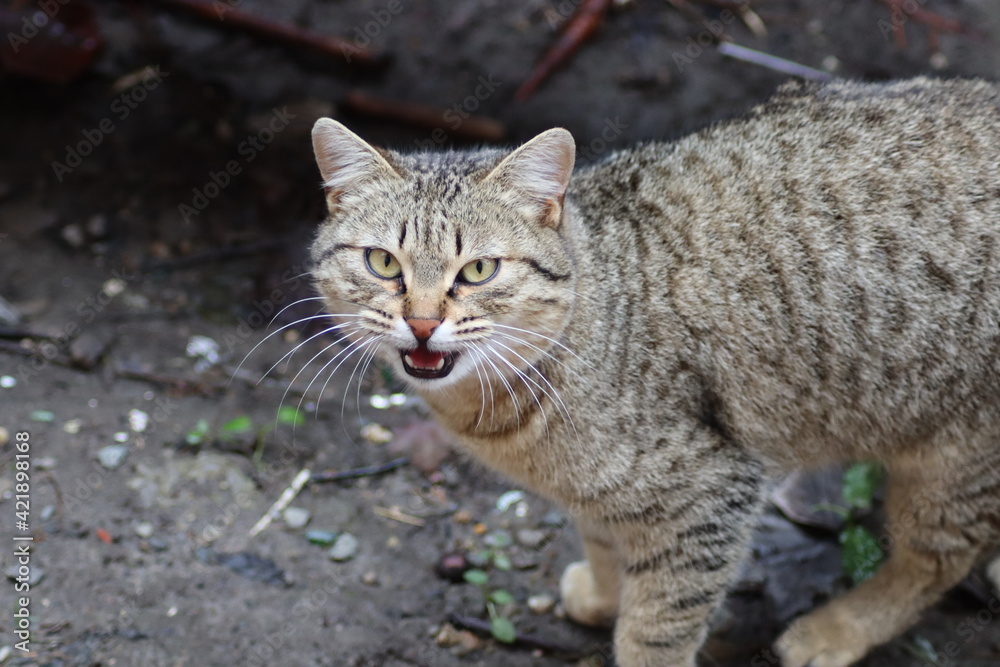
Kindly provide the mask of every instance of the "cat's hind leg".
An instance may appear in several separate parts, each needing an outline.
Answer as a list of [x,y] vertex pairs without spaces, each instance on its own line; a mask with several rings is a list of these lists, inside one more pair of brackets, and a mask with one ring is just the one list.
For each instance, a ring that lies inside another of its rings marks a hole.
[[897,636],[917,621],[921,613],[966,576],[989,545],[1000,522],[1000,499],[996,479],[983,480],[983,470],[998,470],[1000,455],[996,453],[959,461],[954,441],[925,448],[920,454],[894,460],[890,467],[886,507],[888,519],[887,532],[891,537],[890,556],[872,578],[823,607],[794,622],[776,643],[784,667],[847,667],[863,657],[870,649]]

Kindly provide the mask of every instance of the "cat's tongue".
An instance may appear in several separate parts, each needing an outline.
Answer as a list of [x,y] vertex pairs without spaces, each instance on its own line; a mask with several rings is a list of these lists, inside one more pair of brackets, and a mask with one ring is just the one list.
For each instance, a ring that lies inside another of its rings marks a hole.
[[406,360],[412,367],[433,370],[438,370],[442,368],[444,364],[445,353],[431,351],[425,347],[421,346],[406,353]]

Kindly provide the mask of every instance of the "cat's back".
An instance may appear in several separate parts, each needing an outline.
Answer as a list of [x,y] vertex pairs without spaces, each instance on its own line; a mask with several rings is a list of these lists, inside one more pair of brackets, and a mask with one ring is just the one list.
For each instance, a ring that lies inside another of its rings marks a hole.
[[702,355],[697,361],[745,439],[806,435],[807,424],[820,424],[847,443],[863,432],[871,440],[892,440],[960,408],[974,409],[987,393],[1000,391],[1000,274],[1000,93],[994,83],[916,79],[886,84],[789,85],[745,119],[713,127],[670,144],[651,144],[618,154],[576,176],[571,191],[596,264],[627,266],[620,298],[635,298],[645,318],[671,317],[670,327],[681,326]]

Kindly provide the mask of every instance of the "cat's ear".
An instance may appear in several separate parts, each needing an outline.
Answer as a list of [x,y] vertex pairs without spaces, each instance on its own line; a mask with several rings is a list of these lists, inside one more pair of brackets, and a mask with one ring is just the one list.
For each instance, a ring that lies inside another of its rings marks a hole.
[[568,186],[575,162],[575,145],[572,135],[566,129],[556,128],[542,133],[510,154],[487,176],[487,180],[495,179],[519,192],[530,212],[537,215],[544,224],[555,228],[561,220],[564,196]]
[[331,208],[338,204],[343,194],[365,183],[382,178],[400,177],[398,173],[377,150],[340,123],[329,118],[319,118],[312,129],[312,139],[314,152],[327,194],[327,201]]

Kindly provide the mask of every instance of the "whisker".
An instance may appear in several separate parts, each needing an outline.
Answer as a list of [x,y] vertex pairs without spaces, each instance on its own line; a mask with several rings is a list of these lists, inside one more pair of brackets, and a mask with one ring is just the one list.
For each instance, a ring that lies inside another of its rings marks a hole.
[[[510,395],[515,407],[515,413],[517,420],[518,432],[520,428],[520,404],[515,392],[503,373],[491,358],[480,349],[482,355],[482,359],[493,368],[497,376],[505,387]],[[488,346],[486,351],[489,351]]]
[[553,338],[537,332],[512,326],[493,323],[494,327],[512,330],[540,337],[550,342],[564,350],[589,368],[598,370],[568,347],[559,341]]
[[555,356],[549,351],[519,337],[505,332],[498,331],[494,331],[493,334],[511,340],[529,347],[535,350],[545,357],[550,359],[561,366],[574,375],[582,380],[586,379],[574,368]]
[[[360,410],[361,400],[360,395],[364,376],[368,368],[374,360],[377,353],[381,346],[383,336],[379,336],[379,338],[374,346],[369,347],[362,355],[364,362],[361,366],[358,376],[356,395],[356,409],[358,413],[359,422],[362,417]],[[358,367],[356,365],[345,387],[344,400],[342,404],[341,419],[343,423],[344,417],[344,408],[346,404],[346,394],[354,374]]]
[[[274,370],[280,364],[287,359],[290,362],[293,355],[306,344],[318,337],[345,327],[352,325],[358,330],[362,329],[358,322],[346,322],[325,329],[311,336],[297,344],[289,351],[287,352],[265,372],[257,383],[258,384]],[[338,339],[338,342],[346,340],[347,336]],[[347,333],[352,333],[353,331]]]
[[[485,348],[510,367],[528,390],[543,416],[543,420],[546,428],[546,432],[548,435],[548,423],[547,416],[540,400],[528,382],[529,378],[509,360],[491,346],[494,341],[488,341]],[[537,386],[544,392],[543,388],[533,381],[530,381]]]
[[230,384],[242,366],[258,347],[273,336],[288,328],[300,323],[317,319],[333,317],[332,315],[322,314],[324,315],[315,314],[315,315],[303,318],[287,324],[267,335],[256,344],[243,358],[234,371],[230,379]]
[[379,334],[368,334],[367,336],[351,343],[335,355],[320,368],[306,387],[300,398],[300,405],[308,391],[324,371],[340,357],[343,355],[343,359],[334,368],[328,376],[317,398],[316,413],[318,419],[319,408],[322,396],[325,389],[330,380],[343,363],[353,354],[363,348],[373,340],[379,337]]
[[[474,428],[478,429],[482,421],[486,408],[485,404],[486,400],[486,390],[481,371],[480,373],[479,363],[475,356],[471,356],[480,385],[481,389],[481,408],[478,419]],[[471,355],[476,351],[473,345],[469,343],[464,343],[463,345],[469,353]]]

